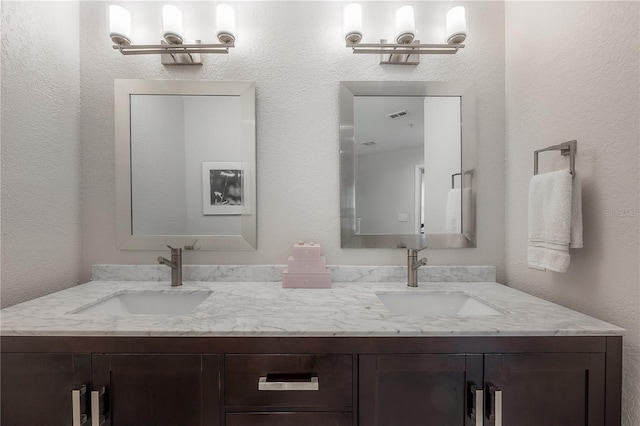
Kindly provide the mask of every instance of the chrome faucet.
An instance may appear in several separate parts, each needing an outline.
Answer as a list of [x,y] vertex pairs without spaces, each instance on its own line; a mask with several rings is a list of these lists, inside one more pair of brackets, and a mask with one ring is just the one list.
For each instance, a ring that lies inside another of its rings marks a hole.
[[157,260],[160,264],[168,265],[171,269],[171,286],[173,287],[182,286],[182,248],[174,248],[168,245],[167,246],[171,251],[171,261],[161,256],[158,257]]
[[408,249],[408,253],[407,268],[408,275],[407,286],[412,287],[418,287],[418,268],[427,264],[428,258],[424,257],[418,260],[417,255],[418,251],[423,249]]

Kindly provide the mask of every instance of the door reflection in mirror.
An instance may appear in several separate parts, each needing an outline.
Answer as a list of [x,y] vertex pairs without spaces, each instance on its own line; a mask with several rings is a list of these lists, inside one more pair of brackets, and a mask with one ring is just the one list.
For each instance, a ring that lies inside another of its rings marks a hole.
[[354,96],[355,208],[358,234],[430,234],[459,233],[462,218],[460,189],[450,187],[451,176],[461,172],[461,105],[459,96]]

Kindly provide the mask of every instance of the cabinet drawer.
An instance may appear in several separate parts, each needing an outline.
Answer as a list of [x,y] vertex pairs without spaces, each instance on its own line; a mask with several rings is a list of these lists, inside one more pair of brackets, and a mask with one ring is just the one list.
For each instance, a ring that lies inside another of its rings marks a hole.
[[353,390],[352,381],[352,355],[226,355],[225,360],[225,403],[228,411],[258,411],[268,409],[279,410],[296,409],[300,408],[325,411],[351,411]]
[[348,412],[307,412],[295,413],[287,412],[285,413],[254,413],[244,414],[238,413],[226,415],[226,426],[298,426],[302,425],[307,426],[352,426],[352,413]]

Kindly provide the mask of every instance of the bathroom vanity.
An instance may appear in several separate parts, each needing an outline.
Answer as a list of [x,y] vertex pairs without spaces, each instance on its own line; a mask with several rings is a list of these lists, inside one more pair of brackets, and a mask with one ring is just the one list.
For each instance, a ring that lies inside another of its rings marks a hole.
[[[96,281],[2,310],[2,425],[176,425],[279,426],[471,425],[620,425],[622,329],[493,282],[421,282],[416,290],[397,282],[335,282],[332,289],[282,289],[279,282],[189,282],[172,289],[167,281]],[[102,306],[120,299],[124,305],[128,294],[164,298],[180,294],[205,295],[190,314],[133,314],[95,309],[129,309]],[[424,297],[435,297],[434,312],[400,314],[393,311],[411,309],[401,298]],[[471,300],[490,309],[453,307],[453,299]],[[400,300],[399,305],[387,307],[384,297]]]

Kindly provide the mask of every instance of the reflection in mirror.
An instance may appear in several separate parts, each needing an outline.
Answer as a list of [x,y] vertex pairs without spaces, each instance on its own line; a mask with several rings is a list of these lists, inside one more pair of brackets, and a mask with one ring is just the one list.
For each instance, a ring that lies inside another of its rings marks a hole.
[[355,96],[354,103],[356,230],[356,234],[425,234],[460,233],[461,217],[459,179],[456,187],[451,186],[451,177],[460,176],[460,97],[401,97]]
[[417,248],[472,247],[475,243],[473,200],[473,166],[475,155],[475,99],[471,85],[465,83],[433,82],[342,82],[341,89],[341,233],[343,247],[400,247]]
[[[130,99],[131,111],[131,151],[132,223],[134,235],[168,234],[173,235],[229,235],[240,234],[241,226],[239,213],[212,215],[203,206],[203,200],[212,206],[219,200],[220,205],[230,207],[229,202],[236,203],[236,196],[228,197],[233,189],[241,186],[235,182],[240,170],[220,170],[226,176],[222,176],[214,170],[203,170],[203,162],[241,162],[240,143],[240,97],[221,96],[139,95],[132,95]],[[203,194],[202,186],[208,183],[203,181],[205,176],[210,179],[222,178],[218,197],[211,193]]]
[[134,80],[116,80],[116,133],[118,224],[118,242],[121,249],[163,249],[167,245],[197,249],[250,249],[256,247],[255,188],[255,115],[254,84],[247,82],[157,81]]

